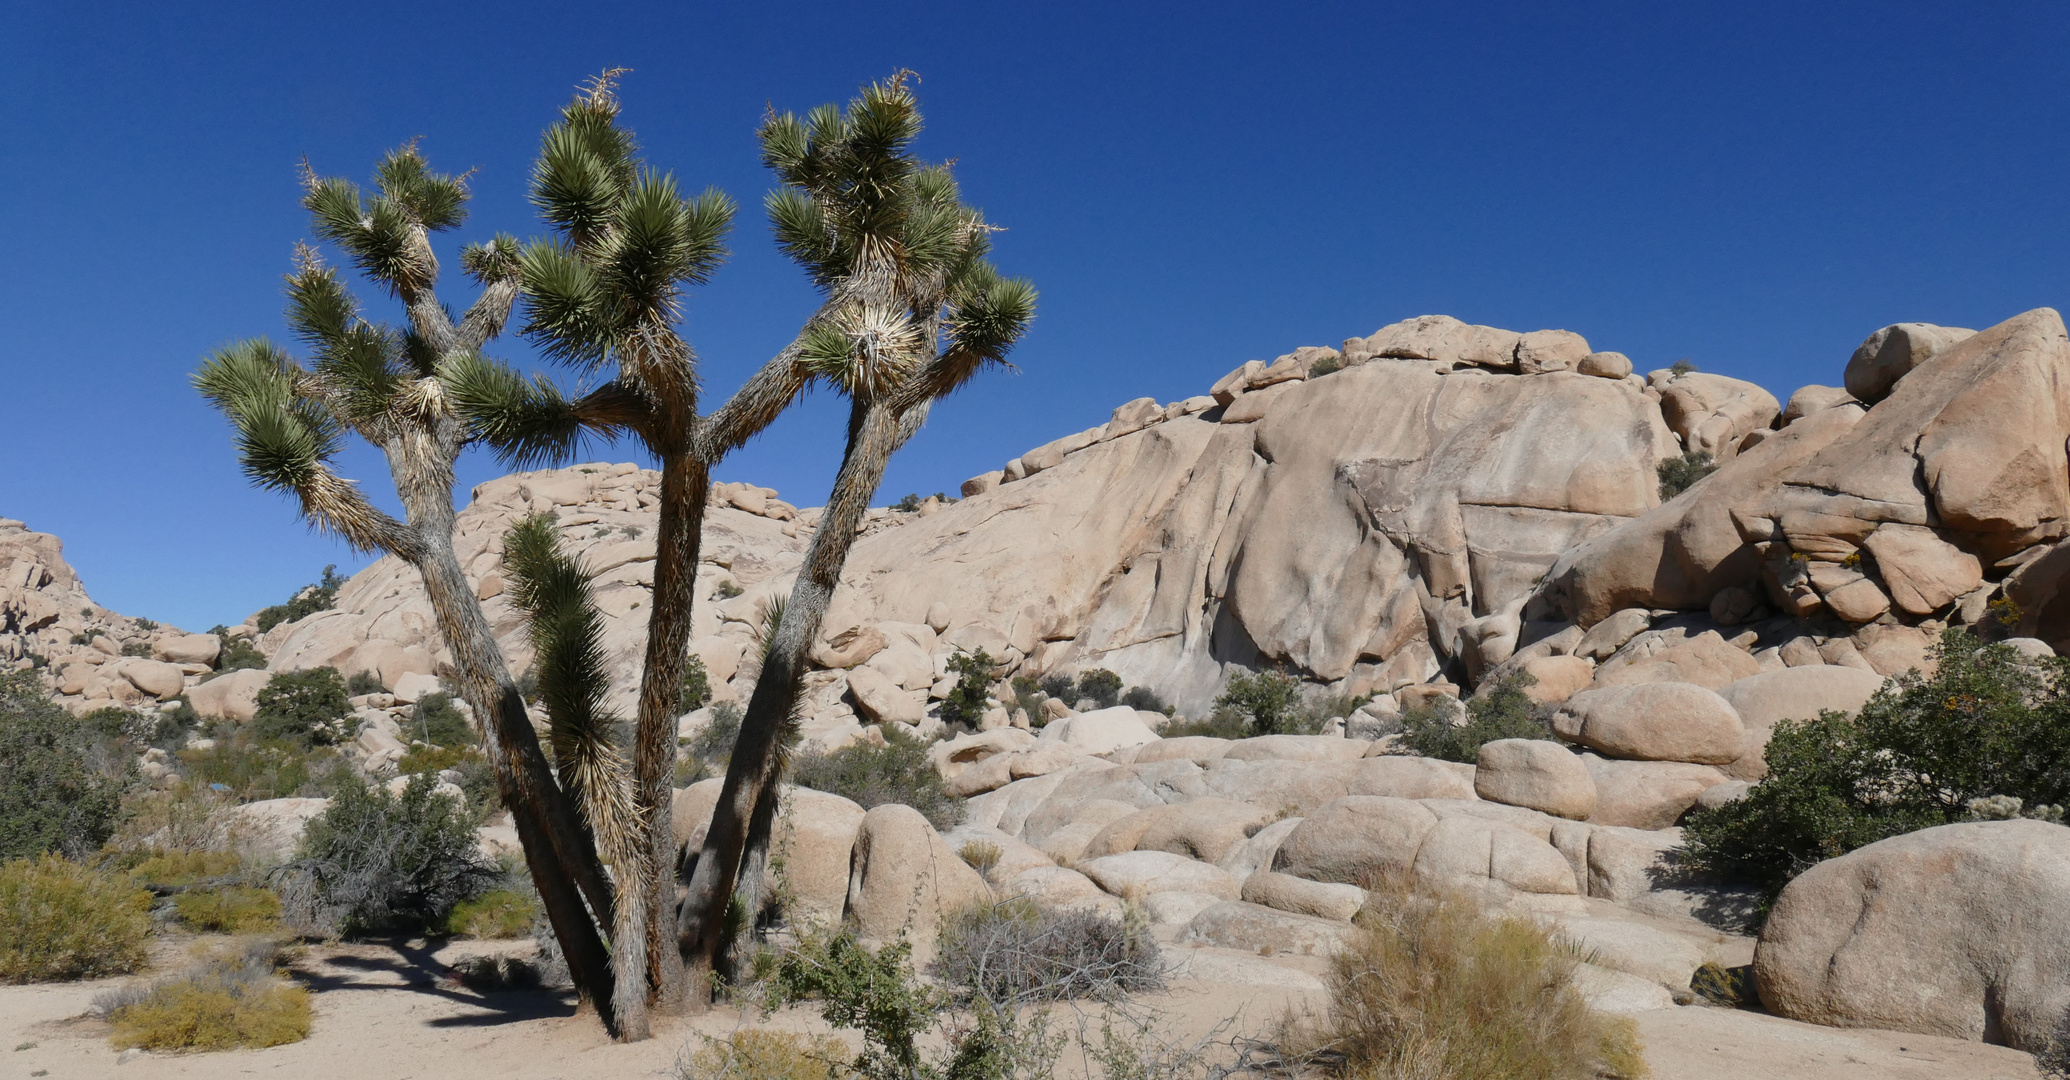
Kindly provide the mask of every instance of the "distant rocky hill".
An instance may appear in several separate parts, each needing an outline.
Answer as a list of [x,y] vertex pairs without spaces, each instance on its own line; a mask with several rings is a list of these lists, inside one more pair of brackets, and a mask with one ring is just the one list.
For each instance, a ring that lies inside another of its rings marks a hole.
[[[1752,383],[1701,371],[1632,372],[1630,360],[1561,330],[1515,333],[1431,315],[1236,369],[1191,399],[1124,403],[1104,425],[1047,443],[965,483],[961,501],[873,512],[830,615],[807,711],[828,736],[884,714],[914,719],[946,689],[945,662],[955,649],[984,647],[1018,673],[1106,667],[1198,716],[1233,667],[1275,667],[1350,696],[1425,684],[1469,689],[1491,672],[1574,651],[1592,626],[1675,627],[1675,639],[1711,632],[1762,669],[1811,662],[1893,671],[1915,664],[1940,626],[1987,620],[2062,644],[2070,632],[2055,590],[2070,556],[2056,547],[2070,521],[2070,353],[2059,316],[2042,308],[1980,333],[1908,323],[1876,332],[1836,373],[1845,387],[1805,386],[1785,404]],[[551,510],[597,574],[621,704],[630,707],[651,573],[655,473],[620,463],[508,475],[478,487],[460,520],[460,554],[516,667],[528,662],[519,619],[500,597],[500,535],[520,515]],[[171,687],[163,670],[134,662],[207,665],[200,639],[94,608],[50,537],[0,524],[0,660],[43,658],[77,702],[147,698]],[[787,590],[817,517],[752,484],[719,485],[708,527],[693,643],[723,697],[745,695],[763,611]],[[440,671],[444,655],[414,571],[387,557],[351,578],[332,609],[252,636],[275,670],[325,665],[397,679]],[[1690,450],[1709,454],[1720,469],[1663,505],[1655,469]],[[1585,658],[1607,662],[1620,641]]]

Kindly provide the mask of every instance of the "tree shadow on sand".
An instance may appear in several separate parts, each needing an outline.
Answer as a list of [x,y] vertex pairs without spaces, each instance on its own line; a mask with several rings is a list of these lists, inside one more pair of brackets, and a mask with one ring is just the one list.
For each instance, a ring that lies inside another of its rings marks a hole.
[[[354,944],[384,950],[384,955],[343,954],[298,962],[290,972],[293,978],[314,993],[367,992],[407,992],[440,999],[474,1011],[425,1021],[425,1026],[436,1028],[488,1027],[539,1019],[571,1017],[578,1011],[573,989],[542,984],[533,968],[521,958],[469,958],[488,962],[449,966],[436,960],[433,946],[419,939],[364,939]],[[368,982],[367,975],[387,975],[393,978]],[[355,974],[334,974],[324,969],[344,969]]]

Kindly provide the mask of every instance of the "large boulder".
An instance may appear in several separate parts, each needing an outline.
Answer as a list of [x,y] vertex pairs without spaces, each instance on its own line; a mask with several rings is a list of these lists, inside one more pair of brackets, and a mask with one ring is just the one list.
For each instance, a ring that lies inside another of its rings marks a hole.
[[1899,323],[1878,330],[1865,339],[1850,358],[1845,369],[1844,380],[1847,393],[1863,402],[1872,405],[1884,399],[1904,376],[1956,343],[1974,335],[1974,330],[1938,326],[1924,323]]
[[135,658],[122,660],[116,666],[117,672],[139,691],[154,698],[169,699],[177,696],[182,692],[184,677],[179,665],[161,661]]
[[1762,932],[1754,963],[1762,1003],[1780,1016],[1835,1026],[1884,1028],[2000,1043],[2035,1052],[2049,1045],[2070,1008],[2070,829],[2048,823],[2020,820],[1945,825],[1884,840],[1814,866],[1790,883],[1777,901]]
[[1709,788],[1729,781],[1725,774],[1712,766],[1672,761],[1628,761],[1603,758],[1593,754],[1583,754],[1582,759],[1597,787],[1597,807],[1587,820],[1591,823],[1645,829],[1664,829],[1676,824]]
[[1818,664],[1784,668],[1755,674],[1722,687],[1717,693],[1735,710],[1745,729],[1738,758],[1723,765],[1723,772],[1736,779],[1756,781],[1766,776],[1765,748],[1776,724],[1784,719],[1811,720],[1827,709],[1853,715],[1885,683],[1882,675],[1852,667]]
[[1126,898],[1173,891],[1206,893],[1225,899],[1237,899],[1242,887],[1232,876],[1217,867],[1168,852],[1139,850],[1091,859],[1079,864],[1077,869],[1109,893]]
[[911,930],[916,956],[931,957],[938,926],[943,915],[988,899],[991,893],[980,875],[959,857],[918,811],[898,803],[877,806],[865,813],[855,839],[846,899],[847,909],[865,940],[889,942],[903,930]]
[[1365,904],[1368,898],[1365,890],[1353,885],[1318,882],[1270,871],[1259,871],[1245,879],[1242,886],[1242,899],[1247,902],[1299,914],[1348,922]]
[[1352,937],[1352,928],[1345,922],[1278,910],[1258,904],[1232,899],[1208,907],[1194,916],[1178,939],[1183,943],[1208,945],[1266,955],[1303,956],[1327,956],[1341,949]]
[[1660,682],[1679,682],[1714,689],[1758,672],[1759,664],[1749,653],[1727,642],[1713,630],[1674,643],[1658,651],[1624,657],[1613,657],[1597,670],[1593,684],[1598,687],[1621,686]]
[[1595,809],[1597,797],[1594,781],[1577,755],[1557,743],[1541,739],[1507,739],[1490,741],[1479,748],[1474,776],[1474,792],[1482,799],[1538,810],[1555,816],[1579,820],[1587,818]]
[[1214,797],[1203,797],[1172,806],[1149,822],[1134,844],[1134,850],[1161,851],[1218,864],[1232,848],[1241,844],[1260,828],[1274,819],[1274,814],[1252,804]]
[[177,664],[190,663],[213,664],[221,650],[221,639],[213,634],[167,634],[154,641],[152,648],[154,659]]
[[1884,585],[1896,606],[1913,616],[1929,615],[1979,587],[1983,582],[1982,567],[1977,557],[1941,539],[1934,530],[1918,525],[1890,522],[1878,526],[1862,543],[1873,558]]
[[[799,910],[830,925],[841,919],[849,891],[852,853],[866,813],[859,805],[843,796],[785,784],[780,790],[779,812],[772,839],[772,854],[783,857],[790,889]],[[673,792],[671,822],[677,846],[694,856],[702,843],[723,784],[723,778],[711,778]]]
[[1393,797],[1352,795],[1337,799],[1303,820],[1287,837],[1278,850],[1273,869],[1312,880],[1366,886],[1384,875],[1404,874],[1411,869],[1424,837],[1438,824],[1436,815],[1415,801]]
[[1658,380],[1662,414],[1669,428],[1681,438],[1686,449],[1708,454],[1719,462],[1734,456],[1746,434],[1770,427],[1782,411],[1774,396],[1757,384],[1716,374],[1689,372]]
[[1746,730],[1734,708],[1716,692],[1689,683],[1661,682],[1584,691],[1571,697],[1553,718],[1553,728],[1560,736],[1619,759],[1726,764],[1743,756]]
[[1126,705],[1072,715],[1051,722],[1042,728],[1038,739],[1044,743],[1059,743],[1079,753],[1096,755],[1156,741],[1159,737],[1143,721],[1136,710]]
[[271,673],[261,669],[241,669],[216,676],[189,689],[186,695],[191,706],[203,717],[232,720],[241,723],[252,721],[256,711],[256,697],[271,678]]

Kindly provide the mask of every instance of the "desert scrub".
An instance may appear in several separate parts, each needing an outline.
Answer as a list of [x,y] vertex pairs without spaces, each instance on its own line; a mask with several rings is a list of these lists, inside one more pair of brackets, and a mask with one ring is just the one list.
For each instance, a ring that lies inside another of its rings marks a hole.
[[270,888],[230,885],[212,888],[191,890],[175,894],[173,898],[174,909],[182,923],[199,932],[238,934],[261,932],[278,928],[282,906],[278,897]]
[[1163,989],[1161,953],[1146,925],[1137,920],[1118,920],[1086,909],[1044,910],[1022,897],[979,905],[952,914],[941,928],[937,958],[929,971],[947,986],[1002,1011],[1027,1004],[1072,999],[1118,1001],[1133,993]]
[[145,963],[151,897],[116,873],[88,867],[52,854],[0,863],[0,983],[44,982],[98,977],[134,971]]
[[975,729],[985,710],[991,686],[997,677],[997,662],[983,647],[968,653],[959,647],[947,663],[947,670],[958,678],[941,707],[940,716],[945,723],[960,724]]
[[1986,645],[1960,629],[1948,629],[1932,650],[1932,678],[1911,671],[1888,680],[1852,719],[1837,711],[1778,723],[1765,751],[1769,774],[1736,803],[1690,814],[1681,862],[1689,868],[1761,886],[1772,900],[1789,880],[1818,862],[1894,835],[1984,815],[1994,805],[2032,807],[2036,815],[2070,801],[2070,662],[2060,657],[2028,658],[2006,645]]
[[311,797],[324,795],[330,778],[339,772],[344,761],[333,747],[309,748],[298,742],[260,740],[248,725],[225,725],[217,730],[211,747],[181,750],[177,755],[190,782],[205,789],[221,792],[240,802],[289,797]]
[[514,939],[529,936],[533,922],[542,912],[536,895],[516,889],[503,888],[489,891],[455,906],[446,924],[449,933],[481,939]]
[[[764,1007],[771,1010],[796,1002],[816,1001],[823,1020],[839,1028],[860,1029],[865,1047],[848,1068],[862,1080],[1048,1080],[1065,1041],[1049,1031],[1047,1013],[994,1008],[980,995],[963,1000],[916,977],[910,962],[910,944],[903,937],[873,952],[862,945],[850,929],[833,932],[807,930],[794,948],[778,959]],[[939,1048],[923,1056],[921,1042],[937,1043]]]
[[450,693],[435,692],[426,695],[416,703],[413,709],[408,732],[414,739],[442,748],[455,749],[477,745],[478,739],[473,727]]
[[262,634],[283,622],[293,622],[320,611],[332,609],[338,590],[347,580],[337,574],[335,565],[327,565],[322,571],[319,582],[300,588],[286,604],[269,606],[258,613],[255,624]]
[[336,670],[328,667],[274,674],[256,696],[256,709],[250,727],[257,740],[289,743],[305,748],[337,745],[351,736],[356,728],[345,683]]
[[1691,450],[1678,457],[1660,461],[1656,466],[1660,499],[1664,502],[1677,496],[1717,470],[1719,466],[1708,452]]
[[24,857],[55,851],[79,857],[100,847],[117,828],[122,795],[131,786],[127,764],[114,766],[93,729],[54,703],[35,670],[0,671],[0,859]]
[[307,989],[284,982],[274,969],[278,950],[268,942],[252,942],[240,950],[212,956],[178,976],[98,995],[94,1010],[107,1019],[112,1027],[111,1042],[118,1048],[136,1047],[153,1050],[215,1050],[268,1047],[301,1041],[309,1034],[311,1010]]
[[1415,892],[1396,882],[1381,882],[1349,945],[1333,957],[1325,981],[1330,999],[1322,1011],[1290,1026],[1286,1043],[1293,1054],[1339,1076],[1493,1080],[1593,1080],[1598,1077],[1636,1078],[1647,1074],[1635,1028],[1629,1019],[1594,1012],[1573,981],[1582,959],[1529,920],[1486,915],[1472,899],[1448,893]]
[[1409,710],[1403,717],[1403,745],[1416,755],[1471,764],[1476,762],[1481,745],[1491,741],[1518,738],[1554,740],[1550,728],[1536,717],[1537,706],[1524,690],[1535,683],[1535,677],[1521,670],[1497,682],[1490,690],[1464,703],[1467,723],[1457,724],[1443,706],[1428,703]]
[[951,828],[963,821],[964,802],[948,794],[937,770],[927,760],[927,742],[896,729],[895,725],[883,725],[884,746],[858,742],[830,753],[806,752],[794,760],[792,780],[798,785],[845,796],[865,809],[897,802],[919,811],[938,831]]
[[677,1080],[848,1080],[854,1076],[847,1063],[849,1054],[844,1044],[832,1037],[744,1027],[723,1038],[705,1038],[694,1051],[687,1048],[674,1065]]
[[[1215,699],[1213,725],[1219,730],[1243,730],[1244,735],[1312,734],[1321,728],[1320,721],[1303,710],[1297,680],[1278,671],[1250,673],[1238,670],[1231,676],[1223,692]],[[1247,719],[1248,728],[1238,729],[1234,724]]]
[[275,871],[274,878],[291,922],[319,930],[354,935],[383,931],[416,932],[444,925],[456,905],[481,893],[498,873],[479,856],[473,816],[453,797],[436,792],[433,778],[414,775],[398,795],[347,774],[337,786],[328,809],[308,822],[295,860]]

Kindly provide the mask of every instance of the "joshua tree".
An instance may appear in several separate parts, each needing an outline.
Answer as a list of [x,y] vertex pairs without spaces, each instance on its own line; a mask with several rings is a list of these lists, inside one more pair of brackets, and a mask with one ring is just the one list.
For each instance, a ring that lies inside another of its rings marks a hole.
[[[403,302],[409,323],[400,330],[368,321],[339,277],[308,246],[299,247],[294,271],[288,276],[289,320],[313,357],[307,368],[264,339],[242,341],[217,353],[196,372],[196,385],[234,424],[244,471],[258,485],[294,495],[311,527],[339,536],[357,551],[390,553],[418,569],[496,774],[504,804],[511,809],[530,871],[579,989],[612,1024],[612,993],[606,950],[591,917],[611,921],[612,894],[588,831],[541,752],[523,702],[452,549],[454,465],[470,434],[450,403],[451,376],[502,330],[518,290],[519,251],[507,236],[462,250],[461,267],[481,285],[481,295],[456,325],[435,292],[439,267],[428,237],[461,224],[468,194],[463,179],[433,173],[412,144],[383,158],[371,196],[344,180],[319,178],[305,169],[305,200],[316,234],[344,251],[364,275]],[[352,482],[337,475],[332,461],[349,430],[384,451],[406,517],[401,522],[374,506]]]
[[923,164],[910,150],[922,124],[916,101],[902,74],[866,89],[846,110],[826,104],[802,119],[790,114],[767,117],[759,133],[764,160],[784,184],[766,203],[780,244],[826,294],[826,302],[799,342],[799,363],[852,399],[847,445],[835,485],[763,663],[679,917],[683,957],[692,967],[694,996],[724,946],[725,910],[741,884],[753,910],[806,661],[861,520],[892,453],[918,429],[933,401],[957,388],[988,364],[1001,362],[1032,318],[1036,292],[1026,281],[1002,279],[987,259],[990,229],[979,212],[965,205],[948,166]]
[[531,197],[557,236],[525,247],[518,258],[527,316],[524,331],[554,359],[586,376],[609,370],[611,379],[572,400],[544,379],[526,382],[499,364],[472,360],[454,386],[455,405],[510,464],[568,460],[584,434],[635,437],[659,460],[662,476],[657,528],[657,557],[630,772],[630,803],[646,847],[640,868],[620,875],[613,958],[622,1038],[647,1035],[645,992],[649,979],[666,1006],[683,990],[680,957],[673,940],[674,842],[670,810],[675,738],[711,465],[772,422],[811,377],[794,345],[772,360],[716,414],[699,416],[697,356],[676,329],[684,285],[703,283],[722,260],[734,205],[714,190],[685,200],[672,177],[646,168],[631,132],[620,125],[613,70],[603,74],[578,93],[543,139]]

